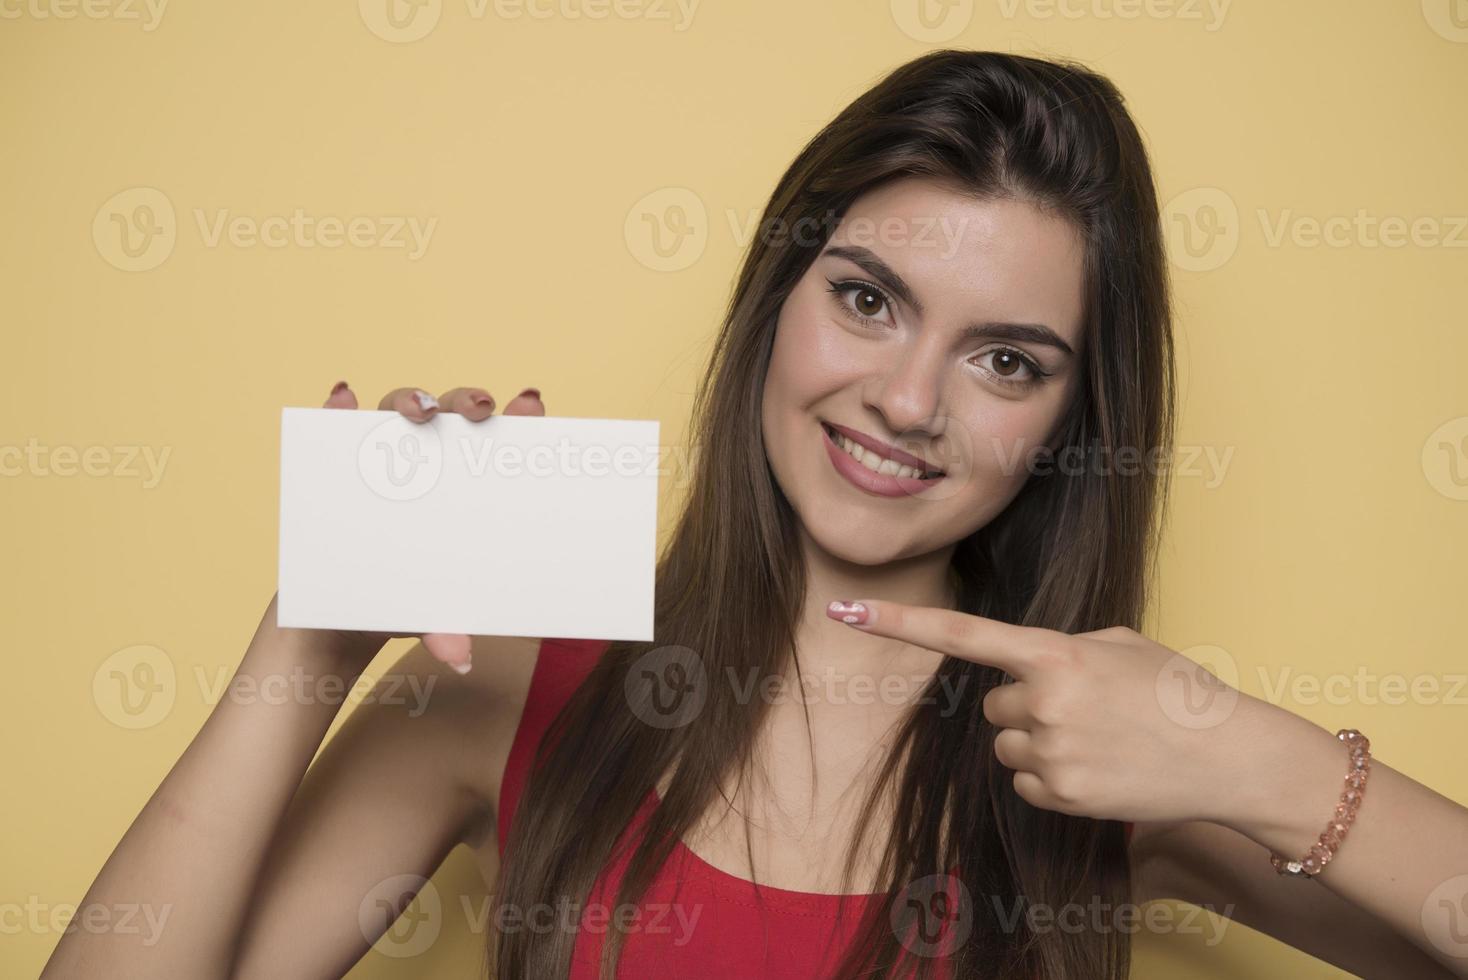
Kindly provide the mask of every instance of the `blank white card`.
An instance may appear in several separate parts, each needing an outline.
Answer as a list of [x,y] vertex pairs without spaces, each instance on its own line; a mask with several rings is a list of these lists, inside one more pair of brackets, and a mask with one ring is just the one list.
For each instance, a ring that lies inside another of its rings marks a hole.
[[445,412],[424,423],[413,423],[396,412],[285,407],[282,415],[278,622],[279,626],[644,641],[652,640],[660,425],[655,421],[497,415],[479,423]]

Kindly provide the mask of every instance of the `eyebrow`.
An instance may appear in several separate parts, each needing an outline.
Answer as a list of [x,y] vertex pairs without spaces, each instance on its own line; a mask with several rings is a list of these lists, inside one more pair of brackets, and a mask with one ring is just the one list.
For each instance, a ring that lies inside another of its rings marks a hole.
[[[881,258],[864,246],[829,246],[822,254],[848,260],[859,266],[907,304],[921,317],[925,309],[907,282]],[[990,338],[1029,342],[1054,347],[1069,356],[1075,352],[1054,330],[1045,324],[998,321],[985,321],[964,327],[961,338]]]

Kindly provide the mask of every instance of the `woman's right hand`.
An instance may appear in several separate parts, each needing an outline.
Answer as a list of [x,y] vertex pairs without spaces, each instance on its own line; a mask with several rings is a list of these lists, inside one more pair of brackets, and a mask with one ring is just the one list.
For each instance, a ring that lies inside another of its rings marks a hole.
[[[435,398],[423,389],[405,387],[392,390],[378,403],[378,410],[396,410],[413,422],[425,422],[442,412],[456,412],[475,422],[483,421],[491,416],[496,406],[494,397],[482,388],[456,387]],[[432,655],[460,673],[467,673],[471,666],[471,641],[467,635],[442,633],[407,634],[330,630],[353,650],[361,650],[368,659],[377,652],[388,639],[400,636],[418,636]],[[504,415],[545,415],[545,408],[536,389],[527,387],[504,407]],[[359,407],[357,398],[344,380],[334,386],[324,404],[326,408],[355,409]]]

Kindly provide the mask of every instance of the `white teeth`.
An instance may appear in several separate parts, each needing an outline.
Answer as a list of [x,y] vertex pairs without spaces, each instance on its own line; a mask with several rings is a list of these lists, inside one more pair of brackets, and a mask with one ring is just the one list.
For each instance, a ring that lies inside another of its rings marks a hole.
[[846,452],[868,469],[884,474],[897,476],[901,478],[916,478],[922,476],[921,472],[913,467],[887,459],[855,443],[840,433],[834,433],[836,443]]

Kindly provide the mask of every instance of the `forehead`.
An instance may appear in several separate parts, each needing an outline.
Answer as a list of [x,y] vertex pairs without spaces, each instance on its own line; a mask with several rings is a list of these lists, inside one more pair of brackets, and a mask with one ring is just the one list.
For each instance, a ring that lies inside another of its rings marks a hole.
[[883,185],[857,199],[842,217],[828,244],[866,247],[905,279],[924,307],[924,319],[956,321],[960,325],[978,319],[1046,323],[1079,351],[1081,321],[1084,309],[1084,245],[1073,224],[1058,214],[1043,212],[1033,203],[1005,198],[976,198],[933,179],[903,178]]

